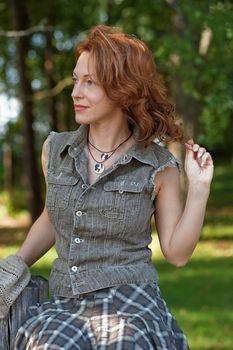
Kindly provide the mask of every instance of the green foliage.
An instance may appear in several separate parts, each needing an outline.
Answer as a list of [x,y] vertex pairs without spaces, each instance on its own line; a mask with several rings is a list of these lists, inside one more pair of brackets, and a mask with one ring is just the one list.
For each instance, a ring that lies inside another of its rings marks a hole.
[[[70,0],[68,4],[66,0],[59,0],[54,7],[42,6],[43,1],[38,3],[32,0],[27,2],[32,25],[47,24],[50,10],[53,14],[52,21],[55,29],[53,33],[53,61],[57,82],[65,77],[70,76],[75,62],[75,49],[77,42],[83,38],[84,31],[98,23],[120,26],[127,32],[135,34],[147,42],[153,52],[159,68],[168,82],[177,77],[181,78],[183,92],[199,101],[202,113],[199,117],[201,125],[201,138],[206,137],[206,141],[212,148],[221,145],[225,142],[224,133],[227,129],[232,115],[232,86],[230,78],[232,74],[232,65],[233,31],[232,27],[233,17],[233,10],[231,1],[217,1],[212,0],[202,1],[150,1],[146,3],[142,0],[133,1],[129,0],[76,1]],[[32,84],[35,91],[48,88],[44,69],[45,61],[46,40],[43,32],[39,31],[30,35],[31,49],[27,58],[31,73]],[[1,38],[0,63],[4,69],[1,70],[2,89],[11,93],[15,93],[18,82],[17,73],[15,69],[15,42],[13,38],[3,37]],[[0,3],[1,11],[0,17],[2,30],[7,30],[11,29],[10,14],[10,7],[2,0]],[[200,55],[199,50],[200,41],[203,31],[206,27],[212,31],[212,36],[206,55]],[[46,113],[46,100],[36,106],[37,114],[40,122],[45,122],[48,117]],[[178,56],[179,63],[174,65],[171,58],[174,54]],[[218,129],[218,136],[213,129]],[[71,101],[67,100],[68,105]]]
[[[49,24],[53,27],[52,36],[52,47],[51,51],[55,83],[71,76],[75,61],[75,49],[78,42],[83,39],[86,30],[98,23],[119,26],[125,31],[136,35],[148,44],[155,58],[159,71],[165,80],[172,97],[177,94],[181,96],[181,100],[194,101],[195,104],[184,103],[181,114],[188,122],[193,113],[195,117],[193,122],[198,124],[198,136],[197,141],[202,143],[214,152],[231,154],[233,143],[232,135],[233,121],[232,85],[233,13],[233,5],[231,1],[217,1],[213,0],[197,1],[176,1],[112,0],[87,1],[83,0],[60,0],[52,2],[28,0],[27,5],[30,16],[30,27]],[[45,67],[47,63],[47,48],[45,31],[38,30],[29,35],[30,47],[27,58],[33,93],[50,89]],[[0,92],[6,93],[10,96],[19,96],[18,74],[16,69],[15,38],[1,34],[0,57]],[[58,130],[76,129],[71,96],[72,86],[68,85],[56,97],[56,108],[58,116]],[[48,97],[40,100],[35,100],[33,107],[36,118],[34,125],[38,154],[39,158],[42,144],[50,130],[49,121],[50,117]],[[14,166],[17,166],[18,155],[22,153],[23,143],[19,141],[22,135],[21,114],[19,114],[19,120],[15,129],[11,124],[9,128],[14,146]],[[11,30],[11,8],[5,0],[0,0],[0,30],[6,32]],[[201,38],[205,29],[210,29],[212,36],[206,54],[201,55],[199,51]],[[9,132],[3,133],[3,141],[9,137]],[[16,173],[23,172],[17,168]]]

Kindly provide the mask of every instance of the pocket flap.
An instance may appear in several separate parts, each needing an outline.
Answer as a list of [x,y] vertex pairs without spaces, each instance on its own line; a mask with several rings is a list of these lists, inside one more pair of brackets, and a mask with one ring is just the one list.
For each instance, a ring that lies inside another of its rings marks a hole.
[[48,171],[47,178],[47,182],[52,184],[63,185],[74,185],[79,181],[79,177],[78,174],[70,173],[68,173],[62,170],[62,171],[55,172],[51,171]]
[[107,191],[111,191],[128,192],[133,192],[137,193],[141,192],[144,186],[144,184],[143,182],[139,182],[128,180],[123,180],[119,181],[111,181],[107,182],[104,186],[104,190]]

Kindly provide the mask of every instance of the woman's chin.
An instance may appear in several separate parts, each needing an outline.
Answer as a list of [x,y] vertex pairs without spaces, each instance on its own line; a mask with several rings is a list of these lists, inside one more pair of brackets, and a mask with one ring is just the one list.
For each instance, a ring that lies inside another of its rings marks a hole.
[[90,122],[88,118],[81,116],[79,115],[81,114],[76,113],[75,116],[75,120],[77,124],[81,124],[85,125],[90,124]]

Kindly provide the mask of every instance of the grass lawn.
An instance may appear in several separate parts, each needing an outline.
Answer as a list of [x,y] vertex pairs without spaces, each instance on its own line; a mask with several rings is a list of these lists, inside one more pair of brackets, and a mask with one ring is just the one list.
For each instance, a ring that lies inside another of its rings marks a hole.
[[[201,239],[190,262],[184,268],[176,268],[168,264],[161,255],[156,235],[154,233],[151,245],[153,252],[153,261],[159,273],[159,283],[162,294],[172,312],[175,316],[187,336],[192,350],[233,350],[233,344],[233,239],[233,171],[231,165],[221,164],[216,166],[214,180],[208,205],[206,218]],[[0,222],[0,258],[16,252],[25,235],[26,227],[2,227]],[[32,273],[48,277],[52,260],[57,256],[53,248],[31,268]]]

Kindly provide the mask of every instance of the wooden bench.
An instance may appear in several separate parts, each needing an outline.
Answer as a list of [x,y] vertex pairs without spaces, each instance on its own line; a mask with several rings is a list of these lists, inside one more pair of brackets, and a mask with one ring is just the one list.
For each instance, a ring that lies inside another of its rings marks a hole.
[[25,317],[28,307],[34,304],[43,302],[48,298],[49,292],[48,281],[41,277],[37,276],[32,276],[31,280],[27,286],[12,306],[9,313],[8,317],[4,319],[0,320],[0,350],[12,350],[14,342],[17,331],[22,323],[24,322]]

